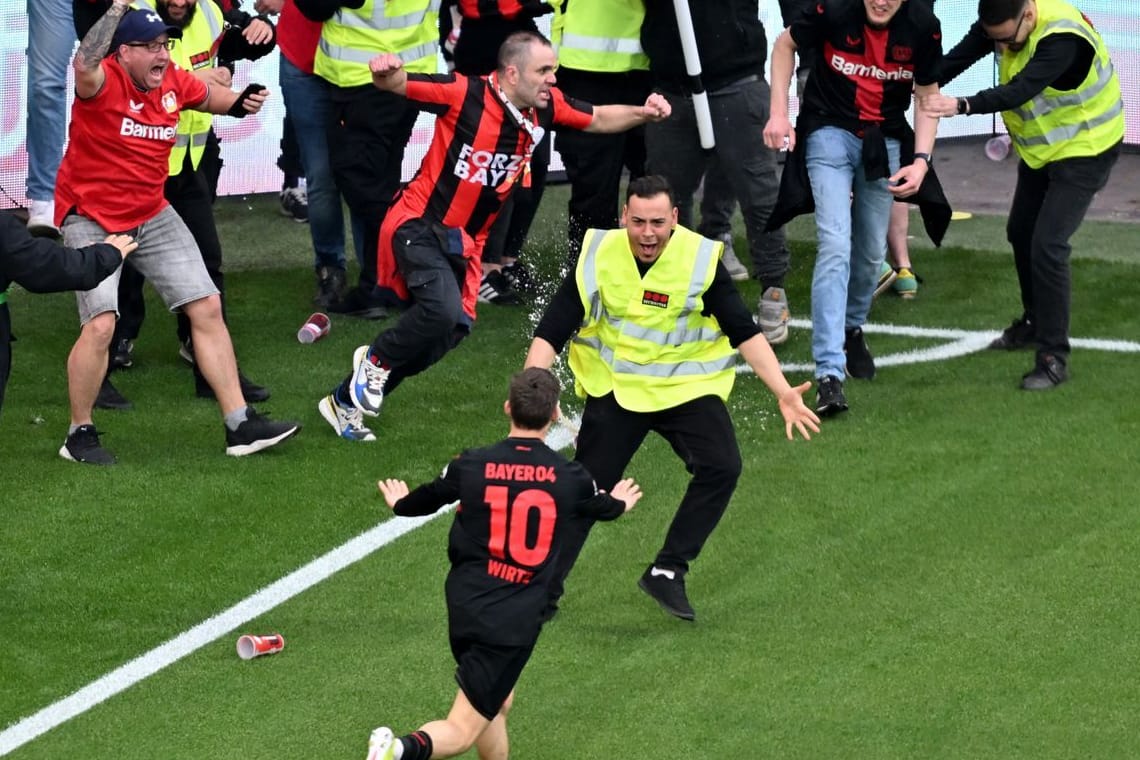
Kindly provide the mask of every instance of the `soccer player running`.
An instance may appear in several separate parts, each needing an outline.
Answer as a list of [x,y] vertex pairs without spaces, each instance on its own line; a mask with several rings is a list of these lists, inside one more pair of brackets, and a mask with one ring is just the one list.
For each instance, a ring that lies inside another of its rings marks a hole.
[[451,462],[437,479],[410,492],[405,482],[393,479],[379,480],[378,487],[396,515],[426,515],[459,500],[450,534],[448,554],[452,565],[445,584],[451,648],[457,663],[456,676],[459,688],[447,719],[429,722],[416,731],[397,739],[386,726],[372,732],[367,760],[423,760],[456,756],[476,745],[481,760],[505,760],[508,756],[506,717],[514,698],[514,687],[536,644],[567,517],[586,514],[592,519],[613,520],[635,506],[642,493],[632,478],[616,482],[609,494],[597,490],[587,469],[550,449],[543,440],[552,423],[559,418],[559,381],[546,369],[530,368],[513,375],[504,409],[510,420],[509,437],[488,447],[465,451]]
[[919,109],[940,117],[1000,112],[1019,158],[1018,176],[1007,224],[1007,237],[1012,247],[1024,312],[989,346],[1002,351],[1036,347],[1035,366],[1023,376],[1020,387],[1025,390],[1048,390],[1068,380],[1069,332],[1071,303],[1070,240],[1079,228],[1095,194],[1104,187],[1120,153],[1125,127],[1120,83],[1104,40],[1078,8],[1061,0],[979,0],[978,20],[945,58],[942,81],[948,82],[981,58],[997,52],[999,84],[969,97],[931,96],[919,99]]
[[379,239],[378,284],[407,308],[393,326],[354,352],[353,371],[317,407],[339,436],[352,441],[376,440],[361,415],[377,416],[384,398],[403,381],[436,363],[466,336],[475,318],[475,306],[482,273],[481,254],[489,230],[505,200],[520,186],[529,186],[531,153],[552,126],[596,132],[618,132],[670,116],[670,105],[660,94],[650,94],[642,106],[613,104],[596,106],[566,98],[554,85],[557,59],[549,41],[534,32],[513,33],[499,48],[499,68],[486,77],[408,74],[397,56],[385,53],[370,61],[375,86],[415,100],[437,116],[432,143],[417,175],[399,195],[384,219]]
[[[769,344],[720,261],[723,244],[698,235],[678,224],[678,210],[670,185],[662,176],[650,175],[629,182],[622,229],[587,231],[576,270],[568,274],[540,321],[526,359],[526,366],[550,367],[563,346],[573,337],[568,355],[578,394],[586,399],[575,455],[604,489],[618,482],[626,467],[651,430],[667,440],[692,476],[658,555],[639,580],[639,586],[670,614],[690,622],[696,617],[686,594],[684,577],[726,510],[741,472],[741,457],[726,402],[734,383],[739,354],[778,399],[788,439],[818,431],[818,417],[802,403],[811,383],[793,387],[788,383]],[[575,521],[567,535],[546,617],[553,615],[565,580],[594,523],[587,518]]]

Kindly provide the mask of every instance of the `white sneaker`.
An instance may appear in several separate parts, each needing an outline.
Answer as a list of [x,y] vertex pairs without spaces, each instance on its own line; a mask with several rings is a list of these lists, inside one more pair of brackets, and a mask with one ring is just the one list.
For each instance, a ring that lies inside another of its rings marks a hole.
[[322,416],[336,431],[339,436],[347,440],[361,442],[370,442],[376,440],[374,433],[364,425],[362,412],[354,406],[346,409],[336,402],[334,396],[330,394],[322,399],[318,405],[318,409]]
[[368,358],[369,346],[365,345],[355,350],[353,359],[354,373],[349,395],[357,409],[370,416],[378,416],[384,395],[383,391],[384,385],[391,372],[374,364]]
[[723,242],[724,248],[721,260],[733,281],[743,281],[749,279],[749,272],[747,268],[739,259],[735,254],[732,233],[726,233],[715,239]]
[[366,760],[394,760],[395,756],[395,740],[392,730],[386,727],[381,727],[374,730],[371,734],[369,742],[369,751]]
[[56,237],[60,235],[60,230],[54,225],[54,200],[33,200],[29,199],[27,230],[33,235],[41,237]]

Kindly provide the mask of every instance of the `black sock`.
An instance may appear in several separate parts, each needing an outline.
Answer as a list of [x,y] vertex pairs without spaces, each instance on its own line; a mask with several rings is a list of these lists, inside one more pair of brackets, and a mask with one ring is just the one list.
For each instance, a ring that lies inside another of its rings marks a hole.
[[398,738],[403,747],[403,752],[401,760],[430,760],[433,749],[433,744],[430,735],[422,731],[417,731],[412,733]]

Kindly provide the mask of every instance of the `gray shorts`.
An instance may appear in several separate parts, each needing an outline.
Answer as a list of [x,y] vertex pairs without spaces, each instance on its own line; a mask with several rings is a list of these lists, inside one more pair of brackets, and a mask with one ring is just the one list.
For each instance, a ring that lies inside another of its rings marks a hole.
[[[178,311],[183,305],[218,293],[206,269],[194,238],[174,209],[169,205],[135,230],[126,231],[134,236],[140,246],[128,256],[132,264],[151,283],[171,312]],[[121,267],[92,290],[76,292],[80,322],[83,326],[100,313],[113,312],[118,316],[117,294]],[[108,234],[99,224],[78,214],[70,214],[62,224],[63,244],[75,248],[102,242]]]

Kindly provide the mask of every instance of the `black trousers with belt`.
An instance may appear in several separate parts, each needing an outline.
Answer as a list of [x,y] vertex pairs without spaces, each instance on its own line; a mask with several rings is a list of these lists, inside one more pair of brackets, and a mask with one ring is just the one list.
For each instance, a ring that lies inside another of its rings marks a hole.
[[[705,396],[668,409],[652,412],[634,412],[620,407],[612,393],[602,397],[588,397],[578,437],[576,459],[589,470],[599,488],[608,491],[622,478],[626,467],[650,432],[655,432],[667,441],[692,476],[654,562],[656,566],[685,573],[723,516],[741,473],[741,459],[733,424],[723,400],[716,396]],[[566,526],[557,566],[558,573],[551,589],[554,603],[562,595],[564,582],[580,553],[594,522],[586,518],[577,518]]]

